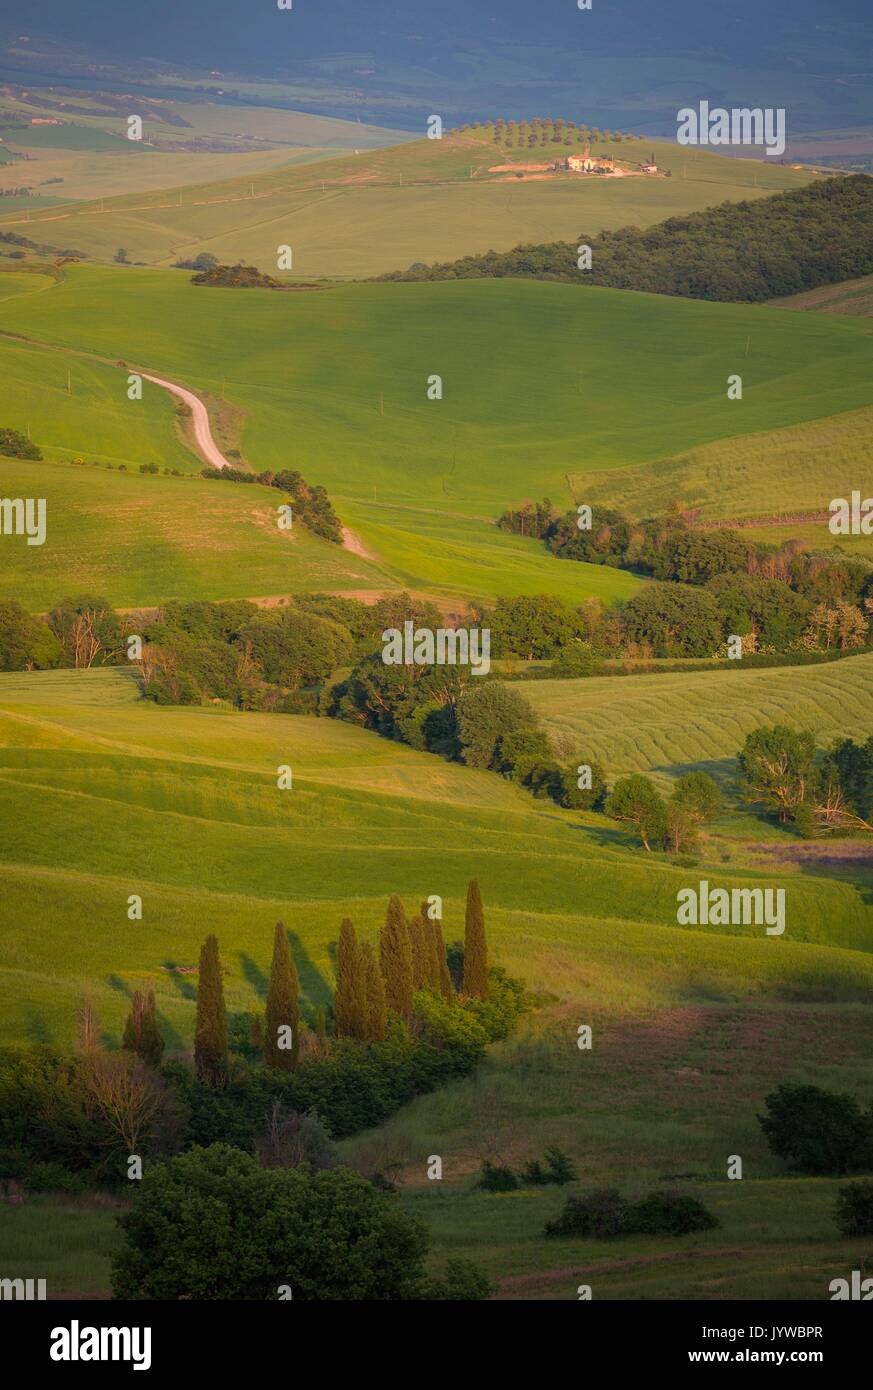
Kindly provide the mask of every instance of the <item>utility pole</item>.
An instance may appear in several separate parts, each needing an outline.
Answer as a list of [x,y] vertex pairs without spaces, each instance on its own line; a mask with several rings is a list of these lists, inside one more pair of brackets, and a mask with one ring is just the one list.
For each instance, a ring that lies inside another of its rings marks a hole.
[[384,416],[384,394],[380,392],[380,416]]
[[71,372],[68,367],[68,378],[67,387],[68,393],[71,393]]

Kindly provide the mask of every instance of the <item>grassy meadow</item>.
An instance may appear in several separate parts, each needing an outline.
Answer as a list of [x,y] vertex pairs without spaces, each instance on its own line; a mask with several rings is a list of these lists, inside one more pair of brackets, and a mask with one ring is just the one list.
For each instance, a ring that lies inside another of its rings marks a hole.
[[[224,261],[245,260],[274,271],[279,244],[293,245],[295,276],[349,279],[381,274],[420,262],[442,261],[526,242],[571,238],[629,224],[644,226],[721,201],[753,198],[804,186],[816,177],[810,170],[795,170],[763,160],[724,159],[705,150],[647,141],[594,144],[592,152],[641,163],[654,149],[660,169],[670,170],[671,178],[527,178],[489,171],[501,165],[553,160],[563,147],[507,151],[475,131],[372,149],[344,133],[343,139],[358,151],[311,165],[245,172],[236,176],[141,192],[134,167],[129,177],[134,191],[30,214],[28,235],[79,249],[96,260],[110,261],[121,244],[133,261],[160,266],[207,250]],[[18,230],[22,214],[0,212],[0,231]]]
[[[347,286],[305,294],[211,290],[192,286],[181,272],[76,267],[56,281],[19,274],[0,306],[1,347],[11,366],[3,423],[25,431],[56,461],[78,456],[101,463],[157,460],[186,472],[198,467],[168,398],[147,383],[142,403],[127,401],[127,369],[156,370],[200,392],[250,468],[298,468],[309,481],[323,484],[371,557],[366,564],[335,555],[338,581],[321,587],[367,590],[402,586],[451,598],[489,598],[501,593],[556,592],[572,600],[630,596],[638,581],[625,573],[555,561],[538,543],[496,533],[492,522],[507,505],[548,494],[559,508],[606,495],[632,511],[703,491],[730,514],[764,505],[764,466],[795,476],[793,497],[820,508],[819,446],[834,482],[843,481],[845,460],[857,458],[865,436],[872,345],[866,321],[522,281]],[[261,534],[254,489],[126,477],[94,469],[85,479],[42,468],[80,557],[77,567],[99,578],[108,597],[128,606],[187,592],[213,598],[281,593],[313,587],[279,537]],[[5,575],[23,585],[22,598],[37,607],[57,596],[58,551],[49,547],[17,568],[6,546]],[[102,518],[103,506],[146,514],[144,551],[114,568],[114,537]],[[244,565],[227,569],[225,542],[212,529],[213,506],[232,519]],[[744,400],[728,401],[726,379],[737,368],[744,374]],[[426,388],[433,373],[443,377],[443,399],[429,401]],[[597,342],[596,364],[579,348]]]
[[861,655],[825,665],[748,670],[677,671],[660,674],[535,681],[524,686],[525,695],[556,745],[567,758],[584,752],[599,760],[613,777],[639,771],[657,777],[662,783],[692,768],[702,768],[727,785],[735,757],[749,731],[762,724],[782,724],[814,731],[822,747],[839,735],[863,739],[873,734],[873,656]]

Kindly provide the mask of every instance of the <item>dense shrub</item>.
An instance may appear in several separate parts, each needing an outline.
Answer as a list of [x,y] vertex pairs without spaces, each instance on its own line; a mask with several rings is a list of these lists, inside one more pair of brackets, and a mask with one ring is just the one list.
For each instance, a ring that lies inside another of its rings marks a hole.
[[599,1189],[583,1196],[569,1198],[559,1216],[546,1225],[546,1234],[551,1236],[572,1235],[602,1239],[635,1234],[677,1236],[718,1227],[718,1221],[696,1198],[674,1192],[655,1192],[636,1202],[627,1201],[616,1189]]
[[873,1236],[873,1180],[867,1180],[850,1183],[840,1188],[836,1205],[836,1222],[842,1234],[847,1237],[862,1236]]
[[831,1093],[812,1085],[782,1085],[764,1099],[768,1114],[758,1118],[772,1152],[796,1168],[810,1173],[841,1174],[873,1166],[873,1117],[862,1112],[857,1102],[850,1095]]

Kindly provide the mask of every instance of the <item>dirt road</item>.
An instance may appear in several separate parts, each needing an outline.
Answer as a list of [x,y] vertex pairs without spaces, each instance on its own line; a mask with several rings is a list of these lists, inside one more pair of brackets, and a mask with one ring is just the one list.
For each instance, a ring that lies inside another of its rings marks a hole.
[[171,381],[144,372],[140,374],[146,379],[162,387],[185,402],[191,410],[195,441],[198,449],[205,461],[213,467],[220,469],[231,466],[229,461],[220,451],[213,437],[206,406],[193,392]]

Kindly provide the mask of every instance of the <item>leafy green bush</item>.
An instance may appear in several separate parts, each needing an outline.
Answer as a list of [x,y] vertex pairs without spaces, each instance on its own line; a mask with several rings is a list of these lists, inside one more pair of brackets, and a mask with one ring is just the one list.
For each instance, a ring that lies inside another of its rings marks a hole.
[[697,1231],[716,1228],[719,1224],[716,1218],[694,1197],[675,1192],[655,1192],[628,1207],[625,1227],[629,1233],[670,1235],[677,1236]]
[[772,1152],[802,1171],[826,1174],[843,1174],[873,1166],[873,1118],[863,1113],[854,1098],[848,1095],[831,1093],[814,1086],[802,1085],[782,1085],[764,1099],[768,1114],[758,1118]]
[[698,1200],[690,1196],[674,1192],[655,1192],[636,1202],[627,1201],[616,1189],[598,1189],[586,1195],[568,1198],[560,1215],[545,1226],[546,1234],[552,1236],[572,1235],[601,1239],[636,1234],[677,1236],[718,1227],[718,1221]]
[[519,1185],[518,1178],[511,1168],[504,1166],[494,1165],[488,1160],[484,1160],[477,1186],[480,1191],[491,1192],[506,1192],[516,1190]]
[[597,1189],[583,1196],[568,1198],[562,1212],[554,1219],[546,1224],[545,1234],[549,1236],[576,1235],[588,1238],[606,1239],[615,1238],[625,1233],[628,1203],[616,1189]]
[[848,1183],[840,1188],[836,1205],[836,1223],[842,1234],[847,1237],[862,1236],[873,1236],[873,1179]]

